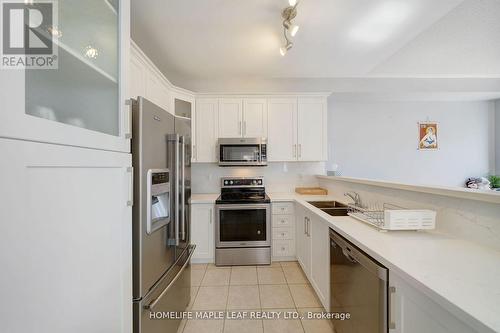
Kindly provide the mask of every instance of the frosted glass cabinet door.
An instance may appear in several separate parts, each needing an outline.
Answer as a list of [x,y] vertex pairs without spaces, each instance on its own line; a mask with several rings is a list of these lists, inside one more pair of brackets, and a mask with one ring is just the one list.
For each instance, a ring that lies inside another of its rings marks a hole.
[[129,0],[66,0],[57,2],[57,25],[43,27],[41,32],[51,38],[56,49],[58,65],[57,69],[34,69],[2,71],[0,81],[2,95],[0,121],[0,136],[118,151],[129,151],[130,110],[125,102],[127,97],[126,90],[129,46]]

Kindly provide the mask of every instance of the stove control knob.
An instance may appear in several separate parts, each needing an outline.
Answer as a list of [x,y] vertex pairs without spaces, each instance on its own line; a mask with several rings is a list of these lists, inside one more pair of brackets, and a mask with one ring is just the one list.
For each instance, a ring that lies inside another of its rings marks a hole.
[[262,180],[258,180],[258,184],[261,185],[262,185]]
[[252,183],[255,185],[257,184],[257,181],[255,180],[254,179]]
[[233,181],[229,181],[229,184],[232,185],[233,183]]

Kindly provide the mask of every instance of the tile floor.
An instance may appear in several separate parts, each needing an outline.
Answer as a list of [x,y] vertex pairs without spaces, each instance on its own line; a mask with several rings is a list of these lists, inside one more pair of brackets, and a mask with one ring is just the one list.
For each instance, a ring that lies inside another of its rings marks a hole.
[[[269,266],[256,266],[217,267],[212,264],[192,264],[192,297],[189,311],[259,311],[296,312],[303,314],[307,312],[323,312],[322,306],[300,267],[297,262],[276,262]],[[178,332],[187,333],[227,333],[231,332],[244,333],[314,333],[334,333],[330,320],[295,319],[231,319],[227,318],[208,320],[193,319],[182,322]]]

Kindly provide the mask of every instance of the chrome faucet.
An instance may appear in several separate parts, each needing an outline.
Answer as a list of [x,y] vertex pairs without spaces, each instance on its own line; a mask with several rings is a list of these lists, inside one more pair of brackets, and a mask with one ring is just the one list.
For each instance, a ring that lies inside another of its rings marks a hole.
[[360,207],[362,207],[362,204],[360,196],[357,192],[345,192],[344,195],[350,198],[354,201],[355,206]]

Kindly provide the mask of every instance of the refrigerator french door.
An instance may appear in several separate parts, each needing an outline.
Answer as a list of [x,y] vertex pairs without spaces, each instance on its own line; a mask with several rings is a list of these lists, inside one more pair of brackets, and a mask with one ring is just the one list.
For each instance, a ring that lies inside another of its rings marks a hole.
[[195,247],[189,244],[189,219],[190,179],[190,148],[190,122],[184,122],[181,134],[176,134],[176,117],[146,99],[139,97],[133,104],[133,129],[132,148],[134,173],[133,242],[133,283],[134,333],[165,333],[176,332],[180,321],[169,319],[158,319],[150,316],[152,312],[176,312],[185,310],[190,300],[190,259]]

